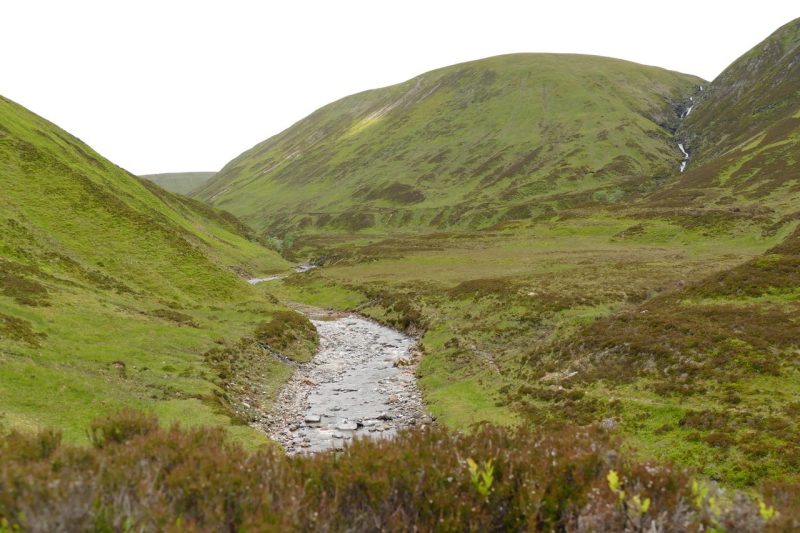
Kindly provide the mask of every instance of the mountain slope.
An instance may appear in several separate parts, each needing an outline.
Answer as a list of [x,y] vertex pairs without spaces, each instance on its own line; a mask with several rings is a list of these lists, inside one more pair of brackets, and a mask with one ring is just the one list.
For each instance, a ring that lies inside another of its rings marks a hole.
[[368,228],[481,227],[500,221],[531,217],[561,203],[619,199],[625,191],[651,179],[669,176],[677,170],[681,157],[670,132],[678,125],[675,107],[703,81],[694,77],[618,60],[589,56],[540,54],[519,54],[491,58],[440,69],[394,86],[353,95],[327,106],[236,158],[194,195],[233,212],[259,230],[282,234],[297,228],[354,231]]
[[783,26],[732,64],[704,91],[697,94],[693,110],[678,132],[691,156],[686,173],[668,187],[658,193],[655,198],[661,204],[707,206],[766,206],[785,216],[797,210],[797,201],[800,190],[800,170],[797,165],[800,148],[800,18]]
[[[168,420],[178,417],[223,425],[229,423],[233,408],[225,380],[231,369],[218,369],[228,356],[242,360],[235,348],[241,337],[252,333],[257,324],[284,307],[267,302],[236,273],[264,273],[285,270],[290,265],[275,253],[261,246],[234,216],[193,200],[174,195],[113,165],[76,138],[11,101],[0,97],[0,342],[0,412],[6,424],[25,427],[46,425],[62,427],[71,440],[83,440],[86,421],[122,406],[136,406],[155,411]],[[214,346],[220,352],[211,359],[203,354]],[[278,374],[288,372],[279,365],[272,369]],[[242,427],[233,431],[240,435],[250,434]]]
[[145,175],[139,176],[155,183],[161,187],[172,192],[182,194],[189,194],[194,190],[198,188],[216,174],[216,172],[185,172],[181,173],[168,173]]

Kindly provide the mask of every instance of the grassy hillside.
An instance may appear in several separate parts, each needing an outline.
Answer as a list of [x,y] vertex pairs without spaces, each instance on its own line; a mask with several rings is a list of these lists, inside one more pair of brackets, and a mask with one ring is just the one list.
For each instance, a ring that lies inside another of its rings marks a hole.
[[[245,418],[235,398],[253,391],[232,388],[233,380],[246,387],[249,381],[231,377],[246,364],[259,374],[271,371],[276,381],[264,378],[262,400],[289,370],[257,354],[243,338],[250,338],[257,325],[284,307],[264,300],[241,278],[241,274],[279,272],[290,264],[258,243],[243,224],[229,214],[166,191],[115,166],[74,137],[9,100],[0,97],[0,261],[0,420],[11,427],[62,427],[68,440],[84,440],[87,421],[123,406],[134,406],[157,412],[163,419],[229,425],[236,411]],[[262,439],[243,425],[231,431],[254,442]]]
[[186,195],[198,188],[216,174],[216,172],[185,172],[181,173],[168,173],[145,175],[139,177],[155,183],[168,191]]
[[235,213],[258,230],[274,234],[369,230],[382,233],[396,229],[474,228],[548,213],[555,206],[589,201],[618,202],[629,192],[673,174],[682,159],[670,133],[678,126],[677,106],[703,81],[695,77],[618,60],[590,56],[533,54],[519,54],[491,58],[440,69],[391,87],[361,93],[334,102],[234,159],[216,176],[196,192],[194,196]]

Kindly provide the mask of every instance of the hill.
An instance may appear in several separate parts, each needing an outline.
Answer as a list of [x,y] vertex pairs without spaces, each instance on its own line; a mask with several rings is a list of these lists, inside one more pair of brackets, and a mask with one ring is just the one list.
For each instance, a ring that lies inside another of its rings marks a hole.
[[590,56],[543,54],[514,54],[465,63],[430,72],[401,84],[350,96],[327,106],[234,159],[193,195],[233,212],[259,231],[279,235],[298,230],[306,232],[401,231],[486,227],[501,221],[523,219],[549,212],[553,207],[596,199],[617,201],[628,191],[674,174],[682,158],[673,140],[680,104],[703,81],[695,77],[613,59]]
[[181,173],[166,173],[145,175],[139,176],[157,184],[161,187],[171,192],[187,195],[198,188],[216,174],[216,172],[185,172]]
[[[69,440],[85,440],[84,428],[89,420],[124,406],[135,406],[156,412],[166,421],[176,419],[225,425],[241,414],[230,383],[232,373],[247,360],[241,338],[251,336],[257,325],[285,307],[264,300],[241,276],[286,270],[291,264],[259,244],[248,228],[230,214],[164,190],[117,167],[76,138],[11,101],[0,97],[0,290],[0,408],[3,424],[15,427],[60,426]],[[253,358],[253,369],[270,367],[278,379],[289,372],[281,366]],[[230,431],[253,442],[265,440],[242,425]]]
[[[674,166],[662,179],[637,178],[618,185],[623,193],[614,204],[609,189],[592,192],[588,199],[576,189],[559,196],[550,209],[483,228],[454,225],[415,235],[340,230],[340,234],[305,235],[297,252],[323,258],[326,267],[293,277],[272,288],[279,297],[358,310],[376,319],[421,334],[420,382],[430,409],[448,426],[467,427],[476,422],[544,426],[603,421],[643,455],[691,465],[707,476],[734,485],[751,486],[764,479],[800,478],[796,393],[800,379],[797,366],[798,212],[797,131],[796,20],[737,61],[712,83],[692,88],[674,105],[679,117],[692,110],[676,127],[673,143],[683,142],[692,155],[684,173]],[[725,116],[726,105],[737,105],[736,113]],[[524,174],[534,181],[534,169]]]

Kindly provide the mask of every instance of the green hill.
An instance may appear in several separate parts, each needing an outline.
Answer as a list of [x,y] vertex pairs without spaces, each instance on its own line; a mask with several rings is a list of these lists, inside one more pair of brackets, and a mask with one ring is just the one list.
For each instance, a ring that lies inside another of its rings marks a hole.
[[695,77],[613,59],[580,55],[518,54],[490,58],[436,70],[394,86],[353,95],[325,107],[234,159],[194,195],[237,214],[258,230],[280,235],[300,228],[306,232],[371,230],[375,232],[425,228],[480,228],[505,220],[523,219],[544,213],[553,207],[594,198],[618,200],[626,190],[675,173],[681,158],[671,132],[678,126],[677,106],[704,81]]
[[[266,302],[240,276],[282,271],[291,265],[259,244],[248,228],[230,214],[168,192],[113,165],[76,138],[7,99],[0,97],[0,276],[0,408],[3,424],[22,427],[61,426],[71,440],[85,439],[83,428],[91,418],[128,405],[155,411],[164,418],[228,425],[235,411],[234,398],[218,368],[226,358],[203,356],[212,348],[234,347],[281,306]],[[239,427],[233,433],[254,438],[247,428]],[[288,373],[275,366],[276,376]]]
[[216,174],[216,172],[184,172],[182,173],[166,173],[145,175],[139,176],[155,183],[161,187],[171,192],[187,195],[198,188]]
[[[414,173],[403,169],[410,155],[391,161],[408,150],[433,152],[440,135],[425,142],[411,142],[410,124],[458,122],[470,108],[398,106],[364,136],[348,142],[323,129],[312,139],[309,132],[345,106],[381,94],[372,91],[337,102],[235,160],[202,190],[267,231],[305,231],[294,251],[323,258],[326,266],[274,286],[276,296],[357,310],[376,319],[421,334],[420,382],[429,408],[447,425],[464,428],[476,422],[544,426],[605,421],[642,455],[694,466],[707,476],[734,485],[751,486],[765,479],[800,479],[797,414],[798,368],[798,205],[797,20],[745,55],[711,83],[654,70],[676,81],[674,93],[645,91],[622,99],[619,73],[602,89],[583,82],[558,95],[570,104],[559,122],[581,124],[576,136],[552,137],[557,160],[537,159],[513,177],[476,168],[460,182],[446,176],[472,154],[470,143],[458,147],[459,132],[503,139],[486,116],[471,115],[471,125],[440,134],[453,147],[418,203],[391,206],[383,199],[362,197],[352,205],[376,215],[369,231],[337,223],[358,176],[364,187]],[[298,147],[304,138],[316,142],[260,177],[250,165],[288,143]],[[597,171],[599,162],[616,160],[622,154],[640,163],[640,171]],[[649,68],[594,58],[579,58],[632,74],[652,72]],[[506,100],[542,102],[505,77]],[[658,120],[654,112],[630,115],[633,103],[649,101],[671,119]],[[307,166],[328,146],[342,147],[322,168]],[[541,119],[519,124],[512,119],[511,130],[541,135]],[[543,179],[544,167],[570,169],[575,179]],[[686,171],[680,174],[678,141],[692,153]],[[509,56],[485,61],[539,61],[542,56]],[[384,152],[363,148],[352,157],[350,142],[373,147],[392,146]],[[350,161],[349,173],[333,173],[339,161]],[[464,217],[427,218],[438,209]],[[291,217],[288,205],[303,212],[311,221]],[[509,215],[523,196],[529,208]],[[454,194],[449,200],[439,192],[440,182]],[[491,180],[479,185],[489,175],[502,176],[495,189]],[[593,164],[583,157],[602,146]],[[598,140],[598,127],[608,130],[608,138]],[[560,57],[568,73],[571,56]],[[358,121],[342,119],[344,130]],[[461,65],[437,72],[459,72]],[[598,97],[604,106],[590,105]]]

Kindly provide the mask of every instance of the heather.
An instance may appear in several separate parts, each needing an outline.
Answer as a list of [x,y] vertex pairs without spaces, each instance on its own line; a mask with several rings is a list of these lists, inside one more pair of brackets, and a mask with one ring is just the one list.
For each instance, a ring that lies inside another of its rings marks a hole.
[[357,440],[342,453],[289,457],[272,447],[250,453],[226,439],[221,428],[160,428],[154,417],[130,410],[90,424],[91,447],[63,444],[57,431],[31,433],[6,432],[0,449],[0,530],[185,531],[293,530],[336,531],[428,530],[451,531],[680,531],[780,531],[800,527],[798,487],[780,486],[765,488],[764,496],[727,491],[673,467],[631,460],[619,442],[597,427],[567,428],[557,431],[510,430],[486,425],[464,434],[439,427],[403,433],[393,440]]

